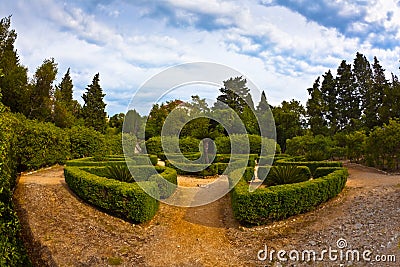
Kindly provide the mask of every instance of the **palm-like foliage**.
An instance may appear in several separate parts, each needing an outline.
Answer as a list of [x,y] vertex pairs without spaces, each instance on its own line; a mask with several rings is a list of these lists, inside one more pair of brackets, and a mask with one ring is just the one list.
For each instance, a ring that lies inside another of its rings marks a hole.
[[268,178],[267,185],[272,186],[276,185],[289,184],[296,183],[304,181],[308,179],[301,170],[301,169],[294,165],[285,165],[281,166],[275,166],[270,170],[271,172],[268,176]]
[[133,182],[135,181],[128,168],[126,165],[109,165],[111,166],[107,166],[107,173],[108,173],[107,177],[113,179],[118,180],[124,182],[129,182],[127,183]]

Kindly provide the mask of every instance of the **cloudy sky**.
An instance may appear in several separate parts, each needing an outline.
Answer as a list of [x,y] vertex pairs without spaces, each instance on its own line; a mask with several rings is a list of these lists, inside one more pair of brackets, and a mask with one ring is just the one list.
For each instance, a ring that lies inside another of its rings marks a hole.
[[[265,90],[270,104],[277,105],[283,100],[298,99],[304,104],[308,96],[306,89],[311,86],[316,77],[329,69],[335,70],[342,59],[352,62],[357,51],[363,53],[371,61],[376,55],[388,73],[399,74],[400,42],[400,0],[286,0],[234,1],[212,0],[109,0],[64,1],[58,0],[2,0],[0,4],[0,17],[12,15],[12,27],[19,33],[16,44],[22,63],[28,67],[31,76],[45,58],[54,57],[59,67],[59,80],[70,66],[75,88],[75,98],[80,100],[86,86],[90,84],[95,73],[100,72],[101,86],[106,94],[107,111],[110,115],[125,111],[136,90],[147,80],[159,72],[173,65],[189,62],[203,61],[224,64],[241,72],[261,90]],[[191,89],[180,93],[181,98],[188,98],[193,94],[201,94],[202,90],[195,90]],[[218,88],[203,89],[206,95],[218,95]],[[258,104],[259,96],[255,94],[254,101]]]

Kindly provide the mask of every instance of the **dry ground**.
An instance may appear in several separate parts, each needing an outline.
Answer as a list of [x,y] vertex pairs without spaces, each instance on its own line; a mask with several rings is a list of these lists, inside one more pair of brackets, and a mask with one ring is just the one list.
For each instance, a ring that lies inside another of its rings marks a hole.
[[[368,168],[356,165],[348,165],[350,176],[344,192],[315,211],[264,226],[249,228],[242,227],[233,219],[229,195],[207,205],[194,208],[182,208],[161,204],[159,212],[151,222],[139,226],[111,216],[83,202],[70,191],[63,178],[63,166],[58,166],[21,176],[14,197],[14,201],[23,226],[24,237],[31,257],[37,266],[231,266],[285,266],[285,262],[257,260],[257,253],[266,247],[278,250],[305,249],[321,250],[330,246],[335,248],[338,238],[345,238],[349,248],[362,250],[367,248],[380,255],[395,255],[398,263],[400,259],[400,250],[398,246],[400,237],[400,176],[389,176]],[[399,266],[395,263],[359,262],[352,261],[346,262],[327,262],[299,263],[308,266],[337,266],[341,263],[345,266]],[[179,184],[183,186],[195,186],[213,181],[179,176]],[[298,262],[289,262],[297,267]]]

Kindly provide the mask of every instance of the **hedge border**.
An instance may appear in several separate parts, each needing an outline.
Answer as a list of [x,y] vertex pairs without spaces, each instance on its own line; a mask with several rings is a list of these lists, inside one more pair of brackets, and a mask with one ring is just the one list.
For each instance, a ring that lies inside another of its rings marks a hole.
[[126,183],[115,180],[102,177],[89,173],[77,167],[68,166],[64,168],[65,180],[71,190],[81,198],[91,204],[119,217],[138,223],[149,221],[155,216],[159,206],[159,202],[154,198],[145,192],[150,192],[154,197],[159,195],[156,182],[140,182],[140,186],[136,183]]
[[253,192],[249,192],[249,187],[244,178],[240,177],[240,170],[236,170],[229,175],[230,182],[240,179],[231,192],[231,196],[232,206],[235,218],[240,222],[244,224],[255,225],[260,225],[272,221],[279,220],[315,209],[319,205],[336,196],[342,191],[346,183],[348,175],[347,169],[343,168],[330,173],[326,176],[311,180],[294,184],[281,185],[264,188],[259,188]]

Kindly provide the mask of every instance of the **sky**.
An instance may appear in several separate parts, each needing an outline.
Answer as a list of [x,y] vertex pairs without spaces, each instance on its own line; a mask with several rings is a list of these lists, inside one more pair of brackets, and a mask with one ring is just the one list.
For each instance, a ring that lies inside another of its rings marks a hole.
[[[259,103],[259,91],[264,90],[271,105],[278,105],[284,100],[297,99],[304,105],[308,97],[307,88],[311,87],[315,79],[330,69],[334,72],[342,60],[352,63],[357,51],[363,54],[371,61],[375,55],[386,70],[389,79],[391,71],[399,76],[400,37],[400,0],[248,0],[239,1],[207,0],[108,0],[65,1],[57,0],[2,0],[0,4],[0,17],[12,16],[12,26],[18,34],[16,46],[22,64],[28,67],[30,78],[44,60],[53,57],[58,64],[58,84],[69,67],[74,84],[74,98],[82,103],[81,96],[96,73],[100,73],[100,83],[105,94],[106,110],[110,116],[116,113],[125,112],[132,98],[140,87],[155,75],[175,65],[193,62],[207,62],[221,64],[236,70],[259,88],[253,92],[254,103]],[[170,95],[188,101],[195,94],[212,99],[218,95],[218,86],[192,86]],[[143,107],[151,108],[152,102],[143,98]],[[147,112],[146,108],[140,108],[142,114]],[[163,95],[163,100],[169,99]]]

